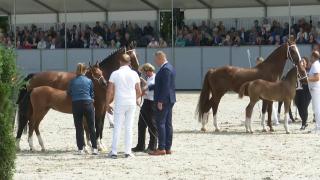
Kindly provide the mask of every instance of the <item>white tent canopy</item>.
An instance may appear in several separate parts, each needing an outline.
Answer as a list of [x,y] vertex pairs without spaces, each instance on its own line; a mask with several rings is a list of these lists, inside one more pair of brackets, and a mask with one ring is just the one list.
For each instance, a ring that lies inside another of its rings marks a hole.
[[[133,10],[137,11],[142,10],[160,10],[171,9],[171,0],[65,0],[66,4],[64,4],[64,0],[16,0],[16,14],[34,14],[57,13],[61,13],[65,12],[65,5],[66,5],[67,12],[97,12],[120,11],[128,11]],[[260,7],[283,6],[288,6],[288,0],[174,0],[174,7],[177,8],[187,9],[222,8],[247,7]],[[14,0],[0,0],[0,15],[10,14],[14,14]],[[320,5],[320,0],[291,0],[291,5],[294,6],[316,5]]]

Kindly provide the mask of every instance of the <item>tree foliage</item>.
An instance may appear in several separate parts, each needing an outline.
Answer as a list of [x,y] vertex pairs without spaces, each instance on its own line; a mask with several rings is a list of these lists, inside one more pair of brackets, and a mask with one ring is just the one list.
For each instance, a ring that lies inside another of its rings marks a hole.
[[13,135],[13,131],[15,106],[14,101],[16,93],[16,89],[18,89],[18,77],[16,65],[15,61],[16,57],[15,58],[14,50],[6,48],[0,44],[0,180],[8,180],[12,179],[15,165],[16,151],[15,145],[15,141]]

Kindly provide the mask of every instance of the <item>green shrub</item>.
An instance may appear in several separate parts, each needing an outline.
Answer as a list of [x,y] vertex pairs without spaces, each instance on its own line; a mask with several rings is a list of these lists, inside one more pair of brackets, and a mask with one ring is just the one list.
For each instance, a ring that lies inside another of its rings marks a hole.
[[18,77],[15,60],[16,58],[13,49],[7,49],[0,44],[0,180],[8,180],[12,179],[15,165],[16,151],[15,144],[15,140],[13,136],[13,127],[15,107],[14,100],[15,95],[18,88],[18,80],[17,82]]

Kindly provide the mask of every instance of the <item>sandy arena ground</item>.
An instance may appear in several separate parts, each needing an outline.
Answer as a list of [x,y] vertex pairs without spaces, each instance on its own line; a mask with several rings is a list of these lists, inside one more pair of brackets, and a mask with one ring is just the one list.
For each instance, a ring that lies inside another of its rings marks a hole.
[[[299,131],[301,121],[290,125],[291,134],[287,135],[282,125],[275,127],[276,133],[262,133],[258,119],[259,113],[256,105],[253,128],[255,130],[254,134],[246,134],[243,126],[240,125],[240,120],[244,119],[244,110],[248,102],[248,98],[240,100],[235,93],[225,95],[220,105],[218,117],[222,132],[214,133],[213,125],[211,116],[207,127],[208,132],[204,133],[198,132],[201,127],[194,118],[194,114],[199,92],[178,92],[178,101],[174,108],[173,122],[174,128],[174,137],[173,148],[174,154],[160,157],[152,157],[142,153],[137,153],[135,159],[128,159],[120,158],[115,160],[106,158],[105,153],[98,156],[87,155],[83,156],[75,155],[76,150],[75,139],[75,131],[72,116],[52,111],[46,116],[41,125],[41,130],[47,151],[43,154],[34,135],[34,143],[37,151],[33,153],[28,151],[27,136],[23,135],[21,142],[22,151],[17,155],[15,179],[31,180],[42,179],[144,179],[173,179],[251,179],[320,179],[320,157],[319,153],[320,145],[320,135]],[[107,122],[104,133],[104,143],[107,148],[106,153],[110,150],[112,132]],[[137,140],[137,119],[134,128],[134,146]],[[119,149],[123,151],[123,139],[121,139]],[[314,127],[314,123],[309,123],[308,131]]]

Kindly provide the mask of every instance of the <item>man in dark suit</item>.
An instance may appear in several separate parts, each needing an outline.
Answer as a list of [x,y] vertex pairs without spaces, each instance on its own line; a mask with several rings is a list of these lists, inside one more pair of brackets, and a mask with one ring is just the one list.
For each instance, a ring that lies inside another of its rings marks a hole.
[[172,121],[172,109],[176,101],[175,86],[175,75],[176,73],[174,68],[167,60],[166,55],[163,51],[159,51],[155,53],[155,63],[160,69],[156,75],[155,81],[154,92],[154,101],[157,106],[155,115],[158,131],[158,149],[148,154],[152,155],[160,155],[171,154],[172,138],[173,134]]

